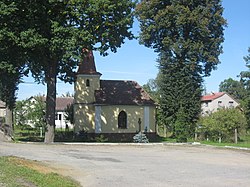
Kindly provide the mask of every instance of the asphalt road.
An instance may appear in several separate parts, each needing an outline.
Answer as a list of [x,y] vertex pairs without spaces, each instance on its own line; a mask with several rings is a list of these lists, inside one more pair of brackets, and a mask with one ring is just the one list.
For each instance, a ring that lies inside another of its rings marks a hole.
[[55,144],[51,145],[37,144],[25,144],[0,142],[0,156],[5,156],[9,155],[16,156],[28,159],[41,161],[54,168],[61,174],[69,176],[78,181],[85,187],[95,187],[99,186],[106,187],[148,187],[146,186],[155,187],[209,187],[213,186],[220,187],[241,187],[250,186],[250,152],[246,151],[223,149],[202,146],[172,145],[145,145],[141,146],[135,145],[71,145]]

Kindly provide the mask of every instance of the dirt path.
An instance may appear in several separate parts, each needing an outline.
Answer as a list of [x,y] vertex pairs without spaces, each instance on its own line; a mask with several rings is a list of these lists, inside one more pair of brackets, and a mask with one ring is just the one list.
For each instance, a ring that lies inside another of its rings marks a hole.
[[81,183],[83,187],[110,186],[129,187],[140,186],[155,186],[160,187],[171,186],[183,186],[187,187],[200,186],[218,186],[216,187],[225,186],[229,187],[240,186],[249,186],[250,182],[250,152],[242,151],[230,150],[199,146],[182,146],[148,145],[142,146],[120,145],[69,145],[55,144],[51,145],[37,144],[24,144],[6,143],[0,142],[0,156],[9,155],[16,156],[32,160],[42,161],[52,167],[60,173],[73,178]]

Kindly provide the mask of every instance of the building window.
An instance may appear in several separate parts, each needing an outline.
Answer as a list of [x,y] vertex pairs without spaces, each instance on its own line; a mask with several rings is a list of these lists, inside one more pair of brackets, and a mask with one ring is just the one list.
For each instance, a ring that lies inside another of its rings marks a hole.
[[61,122],[62,118],[62,114],[56,114],[55,116],[55,120],[60,120]]
[[60,120],[61,122],[62,118],[62,114],[58,114],[58,120]]
[[234,102],[233,101],[229,101],[229,108],[233,108],[233,106]]
[[90,85],[90,80],[88,78],[86,81],[86,86],[89,87]]
[[218,107],[222,107],[222,101],[218,101]]
[[122,111],[121,111],[118,116],[118,128],[125,129],[127,128],[127,116],[126,112]]

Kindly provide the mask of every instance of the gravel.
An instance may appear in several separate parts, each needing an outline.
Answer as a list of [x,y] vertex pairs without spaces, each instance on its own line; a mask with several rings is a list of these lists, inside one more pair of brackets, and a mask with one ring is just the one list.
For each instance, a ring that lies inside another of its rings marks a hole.
[[206,146],[181,144],[183,145],[159,144],[140,145],[138,144],[53,144],[16,143],[0,142],[0,156],[16,156],[32,160],[42,161],[63,175],[69,176],[78,181],[85,187],[107,186],[132,187],[138,186],[143,187],[151,186],[160,187],[183,187],[192,187],[199,186],[206,187],[214,186],[221,187],[250,186],[250,151],[217,148]]

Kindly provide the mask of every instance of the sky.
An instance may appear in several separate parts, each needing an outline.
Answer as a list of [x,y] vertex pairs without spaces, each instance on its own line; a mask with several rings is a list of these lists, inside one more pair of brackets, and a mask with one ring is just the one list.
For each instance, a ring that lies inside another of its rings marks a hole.
[[[211,76],[206,78],[204,83],[207,92],[217,92],[219,89],[219,84],[224,80],[230,78],[237,80],[241,71],[247,70],[246,63],[243,58],[243,57],[248,55],[248,49],[250,46],[250,13],[249,9],[250,5],[250,0],[223,0],[222,5],[224,9],[223,17],[227,20],[227,26],[224,31],[224,36],[225,40],[223,44],[223,54],[221,54],[219,58],[221,62],[217,67],[217,70],[212,71]],[[138,40],[126,40],[124,44],[118,50],[116,53],[111,53],[105,57],[100,56],[99,52],[94,52],[96,67],[98,72],[102,73],[101,79],[108,80],[132,80],[136,81],[141,85],[145,84],[149,81],[147,80],[156,78],[158,71],[156,59],[157,59],[157,54],[151,49],[139,44]],[[39,94],[46,95],[46,86],[35,83],[33,77],[24,77],[24,83],[19,85],[18,95],[18,100],[22,100]],[[68,92],[73,94],[74,90],[73,85],[68,84],[58,81],[57,88],[57,97]],[[139,25],[137,21],[135,21],[132,31],[137,37],[139,34]]]

